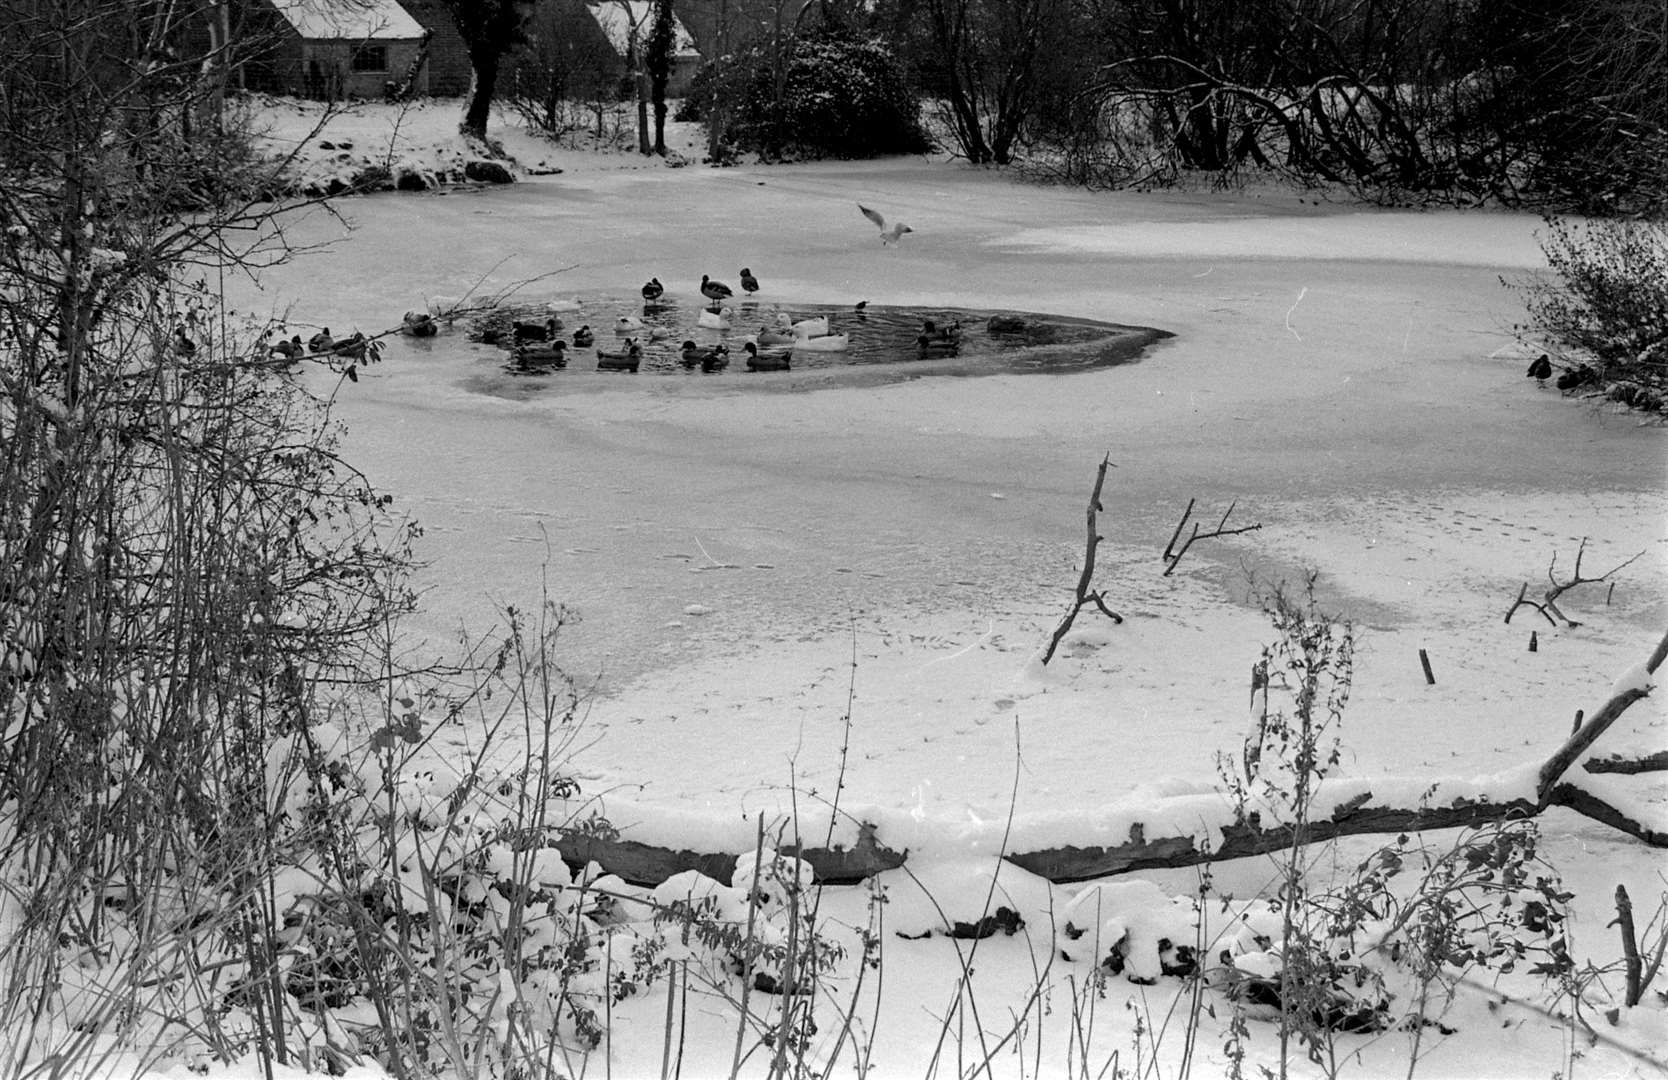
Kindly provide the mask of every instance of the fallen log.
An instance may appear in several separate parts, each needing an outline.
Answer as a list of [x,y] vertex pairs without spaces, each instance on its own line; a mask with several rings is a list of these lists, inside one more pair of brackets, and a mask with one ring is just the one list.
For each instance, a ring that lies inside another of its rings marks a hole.
[[1668,751],[1660,751],[1646,755],[1630,757],[1614,754],[1601,758],[1590,758],[1582,763],[1583,770],[1591,774],[1614,774],[1635,775],[1649,772],[1668,771]]
[[[738,857],[734,854],[703,853],[608,837],[576,830],[559,832],[558,844],[563,860],[578,869],[593,861],[606,871],[632,884],[653,887],[679,872],[695,870],[712,879],[728,883],[733,875]],[[810,848],[792,844],[781,845],[777,850],[786,855],[796,855],[811,865],[819,882],[834,884],[856,884],[883,871],[902,867],[907,853],[886,848],[877,841],[874,827],[866,824],[860,827],[858,838],[852,847]]]
[[[1098,846],[1065,846],[1005,855],[1009,862],[1060,885],[1145,870],[1186,867],[1289,849],[1293,838],[1290,824],[1263,826],[1255,812],[1241,822],[1203,823],[1195,834],[1147,837],[1148,825],[1132,824],[1126,843]],[[1350,835],[1389,834],[1481,826],[1494,821],[1531,819],[1552,805],[1567,808],[1630,835],[1655,848],[1668,848],[1668,833],[1632,817],[1593,792],[1567,782],[1557,784],[1544,803],[1528,796],[1492,801],[1485,797],[1456,797],[1446,804],[1409,807],[1375,804],[1372,791],[1360,791],[1334,807],[1329,816],[1313,818],[1306,826],[1307,843],[1323,842]],[[592,861],[632,884],[652,886],[679,872],[692,869],[717,880],[729,882],[737,862],[734,854],[701,853],[573,831],[558,841],[565,860],[578,867]],[[783,854],[797,854],[812,865],[819,883],[852,884],[904,865],[908,853],[880,844],[873,826],[864,825],[851,849],[781,847]],[[1155,805],[1154,818],[1165,816],[1166,806]]]
[[[1650,686],[1630,685],[1619,687],[1599,710],[1580,725],[1568,740],[1540,769],[1537,789],[1541,800],[1545,802],[1556,784],[1574,763],[1631,705],[1649,694]],[[1668,634],[1665,634],[1643,666],[1645,676],[1654,675],[1668,656]]]
[[[1264,828],[1254,813],[1243,823],[1223,825],[1218,835],[1172,836],[1146,841],[1140,829],[1132,830],[1132,842],[1104,847],[1065,847],[1008,855],[1008,860],[1055,883],[1075,882],[1135,871],[1192,866],[1291,848],[1293,836],[1289,824]],[[1359,794],[1335,809],[1330,817],[1311,820],[1306,827],[1307,843],[1320,842],[1348,835],[1410,832],[1473,826],[1504,819],[1533,817],[1540,811],[1533,800],[1522,798],[1496,802],[1459,798],[1449,805],[1412,808],[1371,805],[1371,792]]]
[[[1423,831],[1476,826],[1496,821],[1533,818],[1553,805],[1567,808],[1659,848],[1668,848],[1668,831],[1631,816],[1600,795],[1562,777],[1632,703],[1650,694],[1648,679],[1668,658],[1667,634],[1643,666],[1643,678],[1632,674],[1617,685],[1610,698],[1536,773],[1531,797],[1526,770],[1520,780],[1501,773],[1500,790],[1524,793],[1495,801],[1471,783],[1430,782],[1417,785],[1424,793],[1417,806],[1378,805],[1367,780],[1338,781],[1342,791],[1357,790],[1320,810],[1305,826],[1305,843],[1322,842],[1343,836]],[[1183,867],[1268,853],[1293,846],[1292,827],[1284,824],[1264,827],[1255,811],[1238,821],[1226,820],[1220,808],[1195,796],[1182,796],[1153,805],[1150,820],[1129,824],[1127,842],[1101,846],[1069,846],[1004,855],[1009,862],[1056,883],[1069,883],[1142,870]],[[574,831],[561,834],[559,845],[566,861],[580,867],[592,861],[634,885],[655,885],[678,872],[693,869],[719,881],[729,881],[736,865],[736,855],[701,853]],[[882,845],[873,824],[863,824],[852,847],[809,848],[787,844],[778,850],[807,860],[822,883],[849,884],[904,865],[907,853]],[[1174,825],[1178,806],[1199,823],[1196,832],[1178,835]],[[1381,790],[1409,791],[1407,781],[1383,780]],[[1649,771],[1649,769],[1590,767],[1588,773]],[[1471,792],[1435,802],[1444,788]]]

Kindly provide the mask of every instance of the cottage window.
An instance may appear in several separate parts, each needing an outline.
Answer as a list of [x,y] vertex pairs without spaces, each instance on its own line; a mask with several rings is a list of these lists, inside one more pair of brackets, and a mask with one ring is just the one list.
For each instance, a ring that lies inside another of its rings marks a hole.
[[351,58],[351,70],[356,73],[384,73],[388,71],[388,48],[383,45],[363,45],[354,47]]

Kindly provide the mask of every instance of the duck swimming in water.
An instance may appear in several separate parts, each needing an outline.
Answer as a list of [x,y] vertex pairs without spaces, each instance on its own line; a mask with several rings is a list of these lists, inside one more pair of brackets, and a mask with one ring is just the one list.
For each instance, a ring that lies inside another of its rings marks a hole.
[[636,338],[628,338],[624,340],[625,350],[618,352],[612,352],[599,349],[597,353],[598,358],[597,371],[621,371],[635,373],[639,370],[642,357],[642,349]]
[[575,347],[588,348],[594,344],[595,336],[588,324],[582,326],[573,333],[573,343]]
[[799,337],[793,346],[796,351],[836,352],[846,351],[849,345],[849,334],[829,334],[812,337]]
[[641,295],[646,302],[658,301],[664,293],[664,288],[657,278],[652,278],[642,286]]
[[790,370],[791,350],[779,349],[761,353],[756,343],[748,342],[743,345],[746,356],[745,366],[748,371]]
[[513,362],[519,368],[525,370],[543,370],[564,368],[566,364],[566,343],[559,338],[546,344],[538,345],[523,345],[518,347],[513,354]]
[[562,328],[561,320],[553,315],[542,321],[515,321],[512,328],[513,339],[518,342],[537,341],[554,341],[558,332]]
[[416,337],[428,337],[435,336],[438,332],[438,325],[432,315],[425,311],[407,311],[402,317],[402,329],[404,333]]

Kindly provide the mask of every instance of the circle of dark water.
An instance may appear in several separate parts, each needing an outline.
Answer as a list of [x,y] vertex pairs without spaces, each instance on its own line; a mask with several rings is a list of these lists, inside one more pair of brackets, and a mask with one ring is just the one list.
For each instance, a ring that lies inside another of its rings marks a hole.
[[[651,304],[613,294],[577,297],[577,309],[555,312],[563,325],[558,336],[568,343],[565,369],[526,371],[510,363],[510,329],[516,321],[541,322],[552,315],[543,304],[506,305],[475,321],[468,330],[473,340],[492,340],[505,350],[501,364],[511,374],[541,380],[597,372],[598,352],[624,353],[628,338],[635,338],[643,349],[639,375],[763,380],[796,372],[895,364],[907,374],[1067,373],[1132,361],[1151,342],[1169,336],[1165,331],[1034,312],[868,305],[864,309],[817,303],[768,304],[753,300],[731,301],[730,328],[720,331],[698,324],[705,305],[668,297]],[[848,349],[828,352],[794,348],[789,371],[747,371],[743,342],[767,328],[778,329],[778,312],[795,321],[827,315],[831,333],[849,335]],[[681,364],[682,344],[688,339],[705,351],[721,343],[729,349],[728,368],[708,374]],[[940,328],[960,322],[960,348],[951,355],[937,350],[923,356],[917,340],[927,319]],[[992,331],[990,321],[993,314],[1022,321],[1021,329]],[[574,347],[573,332],[586,324],[595,335],[593,347]],[[642,320],[639,328],[616,330],[616,321],[624,316]]]

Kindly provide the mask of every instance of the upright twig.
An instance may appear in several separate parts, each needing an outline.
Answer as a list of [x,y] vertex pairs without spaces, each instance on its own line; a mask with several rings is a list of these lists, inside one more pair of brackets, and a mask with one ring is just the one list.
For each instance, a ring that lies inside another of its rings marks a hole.
[[1631,900],[1624,885],[1618,884],[1615,891],[1616,919],[1610,924],[1619,926],[1624,957],[1626,980],[1625,1006],[1631,1007],[1639,1003],[1641,992],[1642,963],[1638,949]]
[[[755,944],[756,920],[758,909],[757,869],[762,856],[764,833],[764,818],[761,812],[757,820],[754,854],[754,882],[749,886],[745,941],[748,951],[746,955],[751,955]],[[750,966],[744,966],[738,1024],[734,1048],[730,1080],[735,1080],[739,1076],[743,1060],[742,1053],[748,1015],[748,1001],[753,982],[753,973]]]
[[1166,564],[1163,576],[1170,576],[1188,549],[1198,540],[1236,535],[1262,529],[1261,523],[1229,529],[1227,522],[1238,502],[1232,502],[1213,531],[1201,534],[1199,524],[1195,522],[1187,539],[1177,549],[1176,542],[1191,517],[1196,500],[1190,499],[1187,507],[1161,557]]
[[1086,605],[1092,603],[1104,614],[1120,625],[1123,617],[1106,606],[1101,591],[1090,589],[1095,569],[1097,548],[1102,537],[1098,534],[1098,513],[1102,510],[1101,495],[1107,468],[1115,466],[1107,455],[1099,465],[1096,478],[1086,512],[1087,534],[1083,566],[1075,589],[1073,603],[1054,631],[1040,662],[1045,665],[1051,660],[1061,640],[1070,630],[1079,611]]

